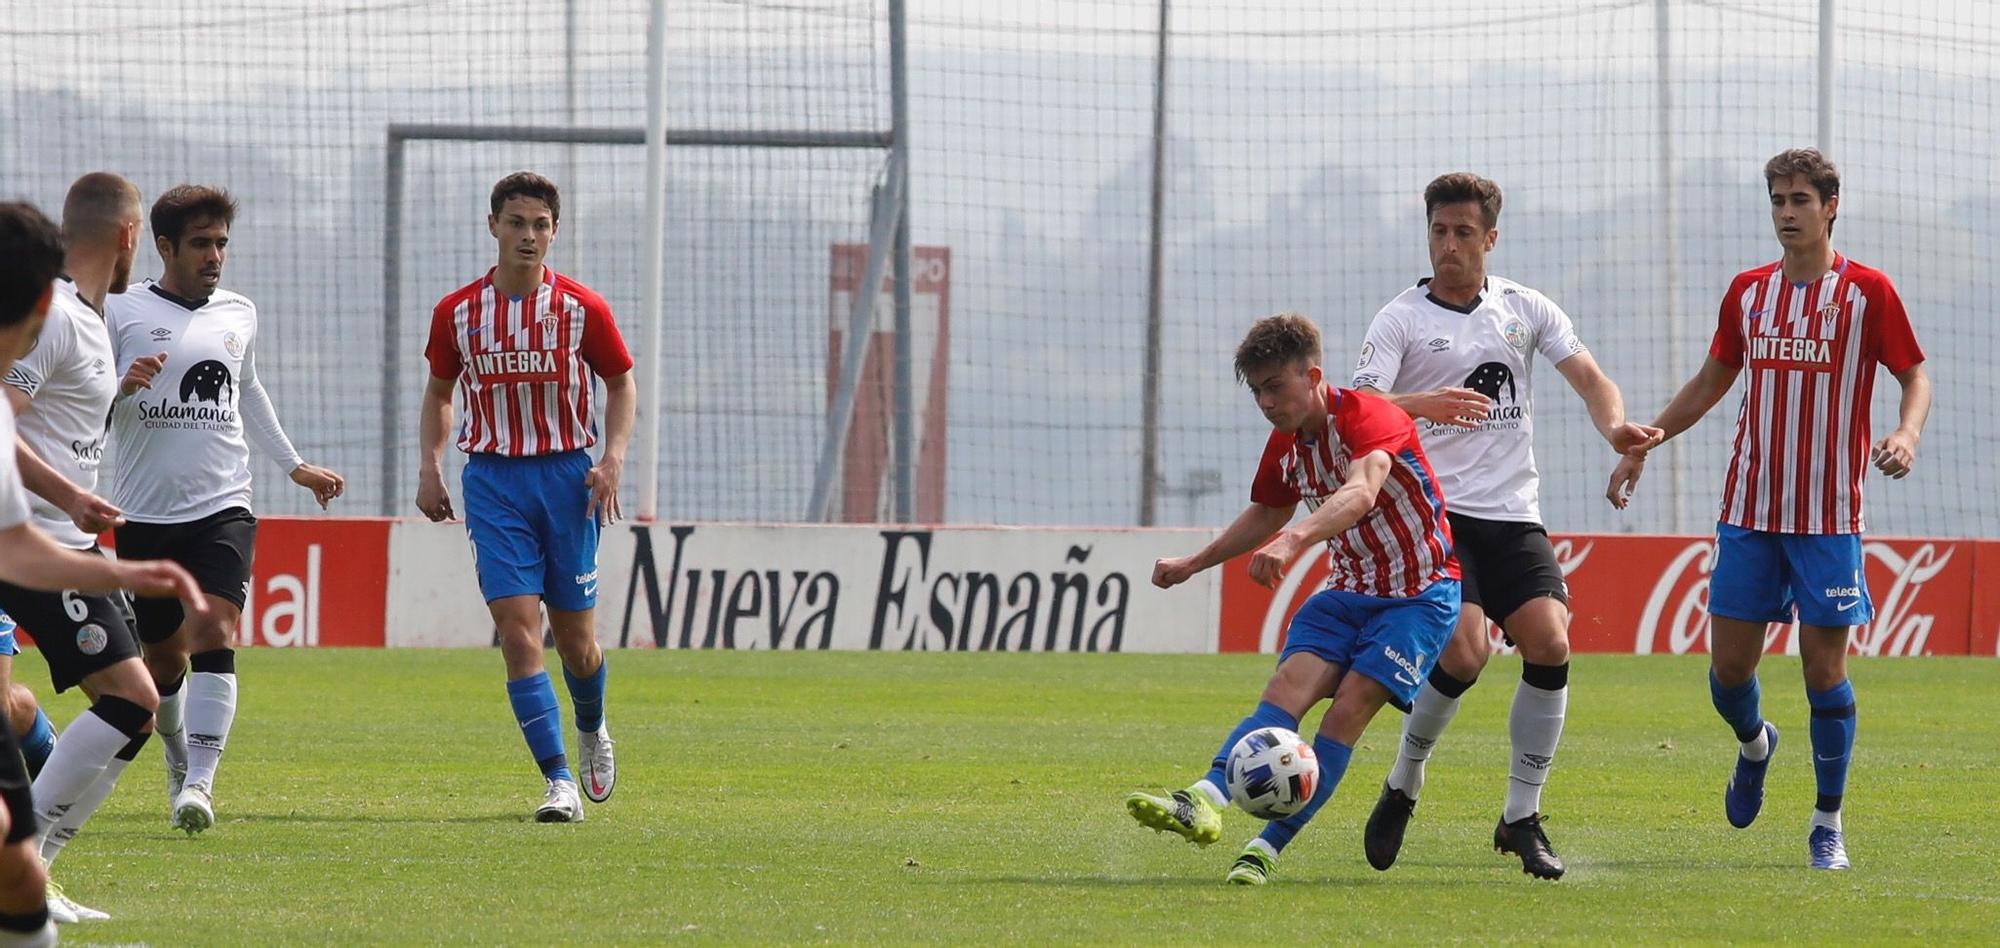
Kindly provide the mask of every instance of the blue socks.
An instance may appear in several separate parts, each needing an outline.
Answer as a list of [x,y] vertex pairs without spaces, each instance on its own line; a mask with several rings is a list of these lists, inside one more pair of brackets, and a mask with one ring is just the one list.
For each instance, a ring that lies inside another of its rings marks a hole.
[[603,703],[607,674],[608,660],[601,659],[598,669],[590,676],[581,678],[571,674],[565,665],[563,672],[568,691],[571,697],[578,730],[582,732],[595,732],[602,726],[604,717]]
[[1320,781],[1309,804],[1296,814],[1281,820],[1268,823],[1258,837],[1280,853],[1329,799],[1347,769],[1352,753],[1352,747],[1323,735],[1315,735],[1312,746],[1320,764]]
[[30,730],[20,741],[22,751],[31,779],[39,775],[44,765],[54,750],[56,739],[56,735],[51,722],[44,711],[38,707],[36,711],[36,716]]
[[1733,688],[1723,687],[1711,669],[1708,676],[1713,706],[1734,732],[1739,742],[1747,743],[1756,739],[1762,730],[1759,683],[1755,674],[1746,682]]
[[1202,780],[1210,784],[1225,806],[1229,798],[1225,770],[1229,753],[1244,736],[1257,729],[1267,727],[1279,727],[1296,731],[1298,720],[1283,709],[1268,702],[1260,702],[1256,709],[1235,728],[1223,743],[1212,761],[1212,768]]
[[1811,711],[1810,732],[1818,794],[1816,809],[1824,813],[1837,813],[1841,807],[1847,773],[1856,732],[1856,707],[1851,681],[1843,681],[1832,688],[1822,691],[1806,691]]
[[574,776],[567,763],[558,704],[549,675],[544,671],[530,677],[507,681],[507,691],[515,716],[532,754],[546,779],[575,780]]

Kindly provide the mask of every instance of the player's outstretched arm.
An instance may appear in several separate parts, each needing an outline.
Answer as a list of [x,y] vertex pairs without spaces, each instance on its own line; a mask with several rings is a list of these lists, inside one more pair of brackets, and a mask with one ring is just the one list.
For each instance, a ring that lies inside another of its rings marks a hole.
[[178,598],[191,614],[207,615],[207,601],[190,575],[175,563],[163,560],[114,560],[66,549],[28,522],[0,532],[0,579],[27,588],[53,592],[69,590],[90,594],[108,594],[123,590],[148,598]]
[[[1672,438],[1694,426],[1730,390],[1741,371],[1740,367],[1729,366],[1712,356],[1706,356],[1700,369],[1674,396],[1653,423],[1653,427],[1660,429],[1661,437],[1656,444]],[[1648,448],[1636,452],[1642,455]]]
[[1580,350],[1557,363],[1556,367],[1573,389],[1583,400],[1599,433],[1616,452],[1624,454],[1635,449],[1644,450],[1658,443],[1662,436],[1660,429],[1628,421],[1621,391],[1596,362],[1588,350]]
[[420,467],[416,504],[419,510],[434,523],[455,517],[442,469],[446,434],[451,425],[456,379],[431,377],[428,382],[420,410]]
[[1892,433],[1872,446],[1871,456],[1876,466],[1891,478],[1900,479],[1908,474],[1913,465],[1918,444],[1931,407],[1931,384],[1922,362],[1894,374],[1902,388],[1899,410],[1899,425]]
[[1251,578],[1266,587],[1275,587],[1301,548],[1329,540],[1358,523],[1373,507],[1394,462],[1386,450],[1376,449],[1353,461],[1342,485],[1316,510],[1291,528],[1283,530],[1257,550],[1250,563]]
[[1252,502],[1232,524],[1201,550],[1187,556],[1156,560],[1152,583],[1163,589],[1180,584],[1198,573],[1256,548],[1290,521],[1296,505],[1270,506]]
[[1476,428],[1488,417],[1492,402],[1484,394],[1472,389],[1448,387],[1422,392],[1400,393],[1385,392],[1369,386],[1362,386],[1360,390],[1382,397],[1414,418],[1452,427]]

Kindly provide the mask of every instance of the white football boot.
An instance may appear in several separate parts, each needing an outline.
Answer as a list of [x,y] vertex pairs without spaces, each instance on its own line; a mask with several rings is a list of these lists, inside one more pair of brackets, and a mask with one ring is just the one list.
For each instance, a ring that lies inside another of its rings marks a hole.
[[580,822],[586,818],[577,785],[573,781],[560,779],[548,780],[545,801],[534,813],[536,822],[547,823]]
[[613,740],[609,737],[607,728],[601,724],[595,732],[578,732],[578,744],[580,763],[579,782],[583,793],[592,803],[602,803],[609,799],[615,786],[616,774]]

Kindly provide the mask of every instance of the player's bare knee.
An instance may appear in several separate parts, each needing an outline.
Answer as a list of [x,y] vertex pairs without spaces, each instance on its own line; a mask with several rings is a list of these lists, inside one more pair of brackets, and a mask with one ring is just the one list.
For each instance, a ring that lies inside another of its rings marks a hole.
[[[10,721],[14,722],[17,729],[24,727],[33,720],[39,705],[32,691],[18,683],[10,683],[7,696],[7,711]],[[0,833],[4,833],[4,829],[0,829]]]
[[86,677],[85,685],[95,701],[100,696],[117,697],[130,702],[149,713],[157,712],[160,700],[159,692],[150,669],[141,662],[128,659]]

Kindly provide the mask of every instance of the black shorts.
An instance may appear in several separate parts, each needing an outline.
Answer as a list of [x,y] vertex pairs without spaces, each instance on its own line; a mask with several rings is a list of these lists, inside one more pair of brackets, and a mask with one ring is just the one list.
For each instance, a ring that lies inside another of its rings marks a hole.
[[8,809],[8,827],[3,843],[10,845],[32,838],[38,832],[38,822],[31,792],[31,780],[27,772],[25,760],[5,711],[5,702],[0,700],[0,800]]
[[[134,635],[134,619],[123,594],[91,595],[71,591],[47,592],[0,582],[0,607],[30,635],[46,659],[54,689],[59,693],[77,685],[88,675],[140,655]],[[102,556],[94,546],[88,554]]]
[[1537,523],[1486,520],[1450,513],[1448,518],[1462,575],[1462,603],[1481,607],[1488,617],[1505,630],[1507,617],[1535,598],[1550,597],[1568,605],[1567,587],[1545,529]]
[[[234,507],[194,521],[176,524],[128,523],[116,530],[118,556],[125,559],[170,559],[187,570],[204,593],[232,602],[240,610],[245,604],[251,577],[257,520],[246,508]],[[174,599],[138,599],[134,604],[139,639],[148,644],[170,639],[182,622],[182,605]]]

